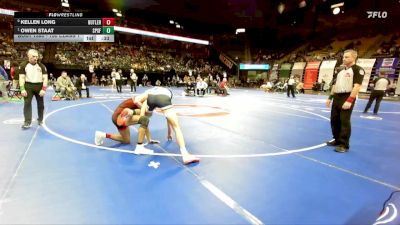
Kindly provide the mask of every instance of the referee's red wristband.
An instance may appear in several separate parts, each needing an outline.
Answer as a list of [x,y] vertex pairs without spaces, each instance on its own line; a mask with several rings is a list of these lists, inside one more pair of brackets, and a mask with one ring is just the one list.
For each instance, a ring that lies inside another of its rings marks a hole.
[[43,85],[41,90],[46,91],[47,87],[44,86]]
[[349,96],[346,101],[346,102],[353,103],[355,99],[354,97]]

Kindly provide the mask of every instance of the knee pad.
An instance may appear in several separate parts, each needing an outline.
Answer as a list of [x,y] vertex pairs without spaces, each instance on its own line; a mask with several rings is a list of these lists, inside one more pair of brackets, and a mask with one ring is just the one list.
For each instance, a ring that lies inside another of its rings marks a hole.
[[146,116],[141,116],[138,121],[138,124],[140,124],[140,127],[145,128],[147,129],[149,122],[149,118]]

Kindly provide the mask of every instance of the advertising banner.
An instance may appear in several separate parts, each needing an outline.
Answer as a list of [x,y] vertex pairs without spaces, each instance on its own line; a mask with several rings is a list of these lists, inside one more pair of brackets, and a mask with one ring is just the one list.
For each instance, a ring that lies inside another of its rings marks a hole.
[[223,64],[224,63],[229,69],[232,69],[233,65],[235,65],[235,62],[226,55],[222,53],[219,56],[219,58]]
[[361,92],[366,92],[368,88],[371,75],[372,70],[374,65],[376,61],[376,59],[372,59],[360,58],[358,59],[357,60],[357,65],[358,65],[364,69],[365,73],[362,85],[360,91]]
[[270,68],[269,64],[240,64],[240,70],[269,70]]
[[285,63],[283,64],[282,64],[280,69],[279,72],[279,78],[288,78],[290,74],[292,65],[291,63]]
[[313,85],[317,80],[319,67],[321,63],[321,61],[310,61],[312,62],[308,62],[305,70],[304,79],[304,89],[312,89]]
[[279,64],[274,64],[272,69],[271,72],[269,79],[271,81],[276,80],[278,77],[278,72]]
[[377,59],[377,64],[375,76],[378,76],[379,71],[385,71],[385,73],[388,79],[393,83],[396,76],[397,76],[395,73],[396,68],[399,62],[399,58],[379,58],[381,59]]
[[333,78],[335,66],[336,66],[337,60],[326,60],[322,62],[319,71],[318,82],[321,83],[322,83],[323,80],[325,83],[323,90],[325,90],[329,89],[329,85],[331,82]]
[[304,80],[303,79],[304,69],[307,63],[305,62],[298,62],[294,63],[294,64],[290,75],[293,76],[299,77],[300,81]]

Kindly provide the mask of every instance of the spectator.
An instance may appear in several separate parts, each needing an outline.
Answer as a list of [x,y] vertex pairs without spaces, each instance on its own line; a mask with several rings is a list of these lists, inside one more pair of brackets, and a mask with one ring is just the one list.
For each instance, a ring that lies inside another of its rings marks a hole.
[[386,94],[387,96],[396,95],[397,81],[394,81],[393,83],[389,85],[387,90],[387,94]]
[[137,80],[138,78],[134,70],[135,69],[130,69],[130,80],[131,92],[133,92],[133,89],[135,93],[136,92]]
[[200,76],[196,85],[196,87],[197,95],[200,96],[204,96],[207,88],[208,87],[206,82],[204,81],[203,80]]
[[177,79],[176,75],[173,75],[172,80],[172,84],[170,85],[174,86],[177,86]]
[[303,93],[304,94],[305,93],[304,88],[304,83],[303,82],[299,82],[296,87],[296,88],[299,93]]
[[107,85],[107,78],[106,80],[105,75],[102,75],[101,79],[100,80],[100,85],[103,87]]
[[8,100],[7,86],[9,82],[8,80],[8,76],[6,72],[2,66],[0,64],[0,91],[2,94],[3,100]]
[[99,84],[96,73],[93,72],[92,75],[91,80],[91,84],[94,85],[98,85]]
[[76,88],[68,75],[66,71],[62,71],[60,77],[58,77],[56,85],[56,91],[61,93],[61,96],[65,97],[68,99],[75,99],[76,95],[75,94]]
[[14,62],[13,61],[12,66],[10,69],[10,74],[12,81],[12,87],[13,89],[17,89],[19,85],[18,86],[19,81],[18,70],[17,71],[18,67],[18,63]]
[[260,89],[266,92],[270,92],[272,91],[272,87],[273,87],[271,82],[269,80],[267,83],[260,86]]
[[228,91],[227,80],[226,78],[222,78],[224,79],[219,83],[217,91],[217,93],[223,96],[229,95]]
[[143,86],[147,86],[147,84],[148,78],[146,74],[145,73],[142,79],[142,84]]
[[117,89],[117,93],[118,92],[116,80],[116,77],[119,76],[118,71],[117,73],[115,68],[113,68],[111,73],[112,83],[112,90],[114,90],[114,88]]
[[56,79],[52,73],[49,73],[49,75],[48,82],[49,82],[48,86],[54,86],[56,82]]
[[121,69],[120,68],[116,74],[115,72],[116,78],[115,76],[116,80],[116,84],[117,90],[118,93],[122,93],[122,88],[123,78],[123,74]]
[[85,90],[86,92],[87,99],[88,98],[90,98],[89,93],[88,82],[86,76],[83,74],[81,74],[80,78],[77,80],[76,85],[77,91],[78,89],[79,98],[82,98],[82,90]]

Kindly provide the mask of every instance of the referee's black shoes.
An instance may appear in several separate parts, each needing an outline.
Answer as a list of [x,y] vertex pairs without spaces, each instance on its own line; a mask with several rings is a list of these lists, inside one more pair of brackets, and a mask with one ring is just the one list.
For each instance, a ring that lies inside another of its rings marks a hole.
[[337,146],[340,144],[337,144],[335,140],[333,140],[326,142],[326,145],[329,146]]
[[25,129],[29,129],[31,127],[31,123],[27,122],[23,122],[25,123],[20,127],[25,130]]
[[344,153],[349,151],[349,148],[344,147],[346,146],[339,145],[339,146],[335,148],[335,151],[340,153]]

